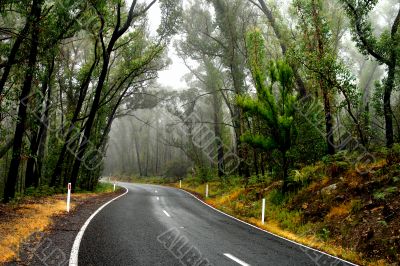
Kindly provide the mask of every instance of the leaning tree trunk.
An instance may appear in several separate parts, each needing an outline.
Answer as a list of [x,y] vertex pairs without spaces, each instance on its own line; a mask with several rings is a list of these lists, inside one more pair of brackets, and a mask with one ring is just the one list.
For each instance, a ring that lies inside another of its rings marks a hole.
[[[28,17],[26,21],[26,23],[23,29],[19,32],[18,36],[13,45],[4,68],[2,76],[0,80],[0,95],[3,93],[6,82],[11,71],[11,69],[15,62],[15,59],[19,50],[21,45],[26,37],[27,32],[28,33],[30,26],[32,22],[30,17]],[[32,9],[31,15],[33,15],[33,11]]]
[[61,150],[55,167],[51,178],[50,185],[52,186],[56,186],[61,176],[66,153],[70,144],[76,136],[74,134],[76,126],[77,121],[83,107],[84,101],[85,100],[92,76],[99,62],[97,50],[98,43],[97,39],[95,43],[94,50],[95,58],[88,73],[85,78],[80,87],[78,101],[66,135],[64,143]]
[[25,77],[21,93],[19,99],[18,119],[15,131],[14,138],[12,157],[5,187],[4,198],[4,202],[7,202],[15,196],[15,188],[18,177],[18,173],[21,157],[23,138],[25,131],[25,125],[27,118],[27,109],[29,101],[28,97],[31,91],[35,68],[37,61],[39,42],[39,38],[40,30],[39,26],[42,9],[43,0],[33,0],[31,15],[32,17],[32,25],[30,48],[28,63]]
[[[76,158],[75,158],[71,174],[71,182],[73,192],[76,186],[79,171],[87,149],[89,142],[93,125],[98,111],[102,93],[102,90],[106,81],[110,62],[110,58],[116,43],[128,29],[135,17],[134,11],[136,4],[135,0],[131,5],[127,18],[123,26],[121,28],[121,16],[117,15],[117,24],[112,34],[109,42],[107,46],[104,42],[105,39],[103,30],[106,22],[100,12],[98,15],[101,21],[101,27],[99,33],[102,46],[103,58],[102,67],[96,88],[94,92],[94,97],[87,120],[85,124],[82,141],[80,142]],[[122,7],[120,2],[118,5],[118,14],[122,14],[120,12]],[[147,9],[155,3],[154,0],[147,8]]]

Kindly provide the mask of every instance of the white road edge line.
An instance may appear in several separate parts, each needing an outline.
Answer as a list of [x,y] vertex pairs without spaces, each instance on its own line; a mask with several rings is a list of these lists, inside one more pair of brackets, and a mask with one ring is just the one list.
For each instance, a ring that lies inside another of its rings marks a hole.
[[358,265],[348,261],[332,255],[322,251],[304,245],[278,235],[258,227],[232,216],[221,211],[201,200],[194,195],[187,191],[182,189],[179,189],[175,188],[175,189],[183,191],[191,196],[200,202],[212,209],[224,215],[242,223],[271,235],[294,244],[313,251],[323,254],[330,257],[349,264],[349,265],[358,266]]
[[223,255],[234,261],[239,264],[243,266],[249,266],[251,265],[243,261],[228,253],[224,253]]
[[171,217],[169,213],[164,210],[163,209],[164,214],[169,217]]
[[124,187],[126,190],[126,192],[118,196],[104,204],[95,211],[86,221],[76,236],[71,250],[69,262],[69,266],[78,266],[78,257],[80,245],[83,235],[87,227],[93,218],[105,207],[112,202],[125,195],[129,192],[128,188]]

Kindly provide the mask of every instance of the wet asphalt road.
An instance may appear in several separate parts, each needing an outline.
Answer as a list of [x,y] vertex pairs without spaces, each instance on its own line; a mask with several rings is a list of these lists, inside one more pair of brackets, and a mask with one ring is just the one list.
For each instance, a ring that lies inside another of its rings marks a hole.
[[197,265],[292,265],[350,265],[343,261],[300,246],[249,226],[224,215],[212,209],[185,192],[177,189],[159,186],[119,183],[130,190],[128,194],[110,204],[99,213],[91,222],[85,232],[80,247],[78,265]]

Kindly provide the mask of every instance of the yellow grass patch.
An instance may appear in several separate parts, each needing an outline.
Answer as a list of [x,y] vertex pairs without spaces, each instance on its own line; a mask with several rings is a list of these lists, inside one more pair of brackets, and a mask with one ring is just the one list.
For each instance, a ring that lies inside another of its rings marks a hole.
[[16,216],[10,219],[4,221],[0,221],[0,263],[3,263],[15,258],[19,250],[20,244],[35,232],[42,231],[51,224],[50,217],[66,210],[66,202],[62,200],[53,200],[49,198],[44,200],[42,204],[20,204],[15,212]]
[[[0,219],[0,265],[17,257],[20,245],[34,233],[43,231],[50,226],[52,222],[51,217],[55,215],[65,213],[66,211],[66,195],[58,195],[58,196],[43,198],[34,203],[25,203],[19,204],[15,207],[7,206],[10,210],[10,216],[5,219]],[[89,193],[91,194],[73,194],[71,200],[71,211],[76,207],[74,200],[83,200],[87,198],[92,197],[97,194]]]
[[[383,261],[378,261],[370,262],[363,259],[362,255],[350,249],[341,247],[332,241],[323,242],[317,236],[312,234],[302,235],[296,234],[287,230],[282,229],[277,221],[272,219],[267,220],[264,225],[262,224],[259,217],[246,217],[244,212],[247,210],[241,203],[237,204],[237,200],[240,195],[244,193],[245,189],[241,188],[236,188],[227,193],[211,198],[205,200],[207,203],[225,212],[251,224],[285,238],[328,253],[334,255],[361,265],[385,265]],[[348,202],[331,209],[331,213],[327,214],[331,217],[335,217],[347,215],[351,210],[352,206],[352,202]],[[202,195],[203,186],[188,188],[187,184],[182,183],[182,187],[192,192],[195,191]],[[319,182],[314,182],[315,189],[321,186],[321,182],[324,186],[329,183],[329,177],[325,177]]]
[[228,193],[214,199],[208,199],[207,202],[213,205],[217,205],[218,206],[222,205],[224,206],[234,201],[242,194],[243,194],[244,190],[243,188],[239,188],[229,193]]
[[351,202],[347,202],[338,206],[332,207],[330,211],[326,216],[327,219],[338,218],[347,216],[351,212],[352,204]]

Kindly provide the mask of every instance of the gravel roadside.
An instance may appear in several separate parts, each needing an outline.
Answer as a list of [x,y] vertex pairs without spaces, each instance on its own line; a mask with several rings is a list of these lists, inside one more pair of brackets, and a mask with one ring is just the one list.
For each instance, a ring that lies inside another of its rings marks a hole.
[[76,201],[77,207],[68,214],[64,214],[53,217],[53,221],[52,226],[43,232],[37,232],[31,235],[28,240],[23,243],[19,251],[19,257],[14,261],[10,262],[4,265],[68,265],[70,252],[77,233],[88,218],[101,206],[108,201],[125,192],[126,190],[122,189],[112,193],[110,193],[99,195]]

